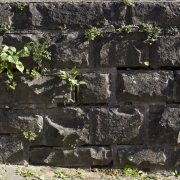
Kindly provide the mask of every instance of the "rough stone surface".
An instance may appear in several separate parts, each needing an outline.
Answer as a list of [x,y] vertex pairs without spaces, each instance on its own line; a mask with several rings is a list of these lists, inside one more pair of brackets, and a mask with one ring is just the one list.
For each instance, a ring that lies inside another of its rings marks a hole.
[[149,3],[137,2],[138,3],[134,3],[134,5],[132,8],[132,21],[134,25],[140,25],[144,23],[153,24],[154,26],[165,27],[175,26],[179,27],[180,26],[179,22],[180,18],[180,14],[179,7],[180,7],[179,3],[152,3],[154,2]]
[[118,146],[117,149],[116,162],[116,166],[120,166],[123,167],[127,164],[131,166],[139,166],[144,167],[142,168],[148,167],[153,165],[154,167],[159,166],[164,166],[166,163],[166,158],[165,149],[161,147],[156,147],[138,146],[130,146],[126,145],[128,146]]
[[93,103],[108,103],[108,100],[110,96],[110,76],[109,74],[105,74],[87,73],[82,74],[80,81],[81,80],[86,82],[86,85],[81,85],[79,88],[79,102],[82,103],[88,104]]
[[51,66],[55,68],[73,68],[74,66],[81,67],[88,67],[89,65],[89,58],[88,54],[89,48],[89,43],[83,34],[79,33],[75,33],[71,34],[66,34],[60,35],[62,34],[56,34],[53,39],[52,42],[50,49],[52,53],[52,61],[50,61]]
[[112,144],[142,144],[145,140],[146,139],[145,134],[146,129],[145,124],[144,110],[145,110],[143,106],[136,107],[134,106],[120,106],[119,108],[115,108],[93,107],[90,112],[90,118],[92,122],[91,141],[92,144],[101,144],[105,145]]
[[180,60],[179,62],[180,56],[180,49],[179,47],[180,43],[180,39],[177,35],[176,37],[172,36],[168,37],[166,36],[164,37],[158,37],[158,40],[150,46],[150,66],[153,67],[159,67],[168,66],[173,67],[180,66]]
[[180,102],[180,71],[176,71],[175,74],[175,94],[174,101],[176,102]]
[[84,145],[89,143],[89,123],[88,108],[84,107],[76,107],[78,108],[72,107],[60,107],[56,108],[48,109],[46,111],[46,118],[47,125],[45,134],[46,140],[46,145],[49,146],[70,146],[68,147],[75,146]]
[[9,93],[6,87],[6,84],[3,82],[7,79],[2,78],[4,77],[2,75],[0,78],[0,104],[6,104],[10,102],[9,97]]
[[1,8],[0,15],[0,23],[1,25],[6,23],[10,25],[12,24],[11,19],[12,18],[14,14],[12,10],[10,9],[12,9],[10,5],[11,4],[0,4],[0,10]]
[[171,71],[118,71],[117,80],[117,99],[120,101],[132,102],[133,101],[146,101],[144,102],[151,101],[166,101],[172,101],[173,95],[173,79],[174,81],[173,72]]
[[108,165],[112,160],[112,153],[109,147],[102,147],[95,146],[97,147],[90,146],[92,147],[82,147],[74,149],[60,148],[35,148],[31,150],[31,162],[35,164],[41,164],[52,165],[57,166],[55,165],[62,166],[83,166],[102,165]]
[[147,45],[143,42],[145,39],[145,35],[141,33],[128,33],[130,34],[124,33],[116,33],[108,34],[108,33],[98,38],[97,39],[94,43],[94,47],[93,51],[94,51],[95,62],[96,66],[105,67],[145,67],[144,61],[148,61],[147,52]]
[[24,164],[24,160],[27,161],[29,160],[28,147],[23,141],[23,139],[10,137],[11,136],[0,136],[0,145],[1,143],[0,150],[0,162],[6,164],[6,163],[15,164]]
[[25,77],[20,77],[19,83],[18,84],[13,94],[14,102],[19,104],[24,103],[22,104],[30,103],[34,104],[35,103],[45,104],[52,103],[72,103],[74,102],[75,94],[74,89],[70,87],[69,82],[65,81],[67,80],[61,80],[57,75],[55,76],[41,76],[37,78],[33,79],[29,79]]
[[180,141],[179,133],[180,129],[180,125],[179,127],[180,121],[180,110],[179,105],[150,105],[149,108],[149,139],[150,143],[169,144],[174,145],[179,143]]

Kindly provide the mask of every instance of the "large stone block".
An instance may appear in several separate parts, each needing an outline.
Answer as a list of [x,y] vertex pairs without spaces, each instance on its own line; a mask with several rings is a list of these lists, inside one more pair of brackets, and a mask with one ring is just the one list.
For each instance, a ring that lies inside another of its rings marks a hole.
[[172,105],[150,105],[149,108],[149,139],[150,143],[167,144],[174,145],[180,143],[179,130],[180,132],[180,110],[179,105],[174,105],[176,104]]
[[156,147],[138,146],[131,146],[126,145],[122,146],[117,146],[117,148],[116,163],[115,161],[116,166],[120,166],[123,167],[127,164],[131,166],[138,167],[136,166],[142,167],[144,168],[149,167],[153,168],[153,166],[157,168],[158,167],[162,167],[166,165],[166,160],[167,158],[165,149],[162,147]]
[[148,2],[150,3],[136,2],[138,3],[134,3],[134,5],[132,8],[132,21],[134,25],[141,25],[144,23],[153,24],[154,26],[165,27],[175,26],[180,27],[179,23],[180,19],[179,3],[158,3]]
[[14,102],[20,104],[20,103],[27,104],[31,103],[34,104],[36,103],[41,104],[60,103],[73,103],[74,101],[75,95],[74,88],[71,88],[69,84],[70,83],[65,80],[61,80],[58,76],[40,76],[40,77],[33,79],[29,79],[25,77],[19,77],[18,83],[13,93]]
[[73,149],[61,148],[35,148],[31,150],[31,156],[30,161],[34,164],[40,164],[58,166],[68,166],[66,167],[73,166],[85,166],[104,165],[109,165],[112,160],[112,153],[110,149],[110,147],[100,147],[96,146],[96,147],[91,146],[89,147],[81,147]]
[[147,52],[147,45],[143,42],[145,39],[145,35],[141,33],[128,33],[130,34],[124,33],[114,33],[112,34],[106,34],[96,39],[93,44],[93,50],[95,61],[96,66],[105,67],[145,67],[144,61],[148,61]]
[[155,71],[118,71],[117,80],[117,99],[120,101],[130,102],[135,101],[154,102],[161,101],[165,102],[172,101],[173,97],[173,92],[174,86],[173,88],[174,83],[174,79],[173,72],[171,71],[157,71],[153,70]]
[[30,132],[30,131],[36,133],[41,132],[43,128],[43,115],[42,110],[38,109],[35,110],[31,109],[18,110],[4,109],[0,109],[0,133],[22,133],[23,131]]
[[47,124],[45,135],[46,139],[46,145],[49,146],[69,146],[69,147],[73,146],[77,146],[84,145],[89,143],[89,123],[88,108],[86,107],[59,107],[57,108],[47,109],[46,112],[46,117],[45,117]]
[[91,108],[90,114],[90,118],[92,122],[91,124],[92,128],[91,133],[91,144],[100,144],[104,145],[117,144],[141,144],[145,142],[146,138],[146,134],[145,117],[145,108],[142,106],[121,106],[118,108],[113,108],[95,107]]
[[79,90],[79,102],[82,103],[88,104],[93,103],[108,103],[108,100],[110,96],[110,74],[106,74],[90,73],[83,73],[81,76],[80,80],[85,81],[86,83],[86,85],[80,85]]
[[88,67],[89,65],[89,43],[83,34],[79,33],[74,33],[70,34],[62,34],[64,35],[58,34],[53,38],[51,48],[50,46],[50,50],[52,53],[52,59],[50,62],[51,66],[55,68],[73,68],[74,66],[81,67]]
[[180,53],[179,55],[180,49],[179,47],[180,43],[180,38],[177,36],[167,36],[163,37],[158,37],[158,40],[150,46],[150,66],[153,67],[158,67],[169,66],[171,67],[180,66],[180,60],[179,62],[180,57]]
[[10,25],[12,24],[12,19],[14,15],[14,12],[10,4],[6,4],[2,3],[0,5],[1,12],[0,10],[0,23],[1,25],[6,23]]
[[0,162],[4,164],[9,164],[7,163],[14,164],[24,164],[24,161],[29,161],[29,155],[28,148],[27,144],[24,143],[23,139],[17,138],[13,138],[9,136],[0,136]]
[[176,102],[180,102],[180,71],[176,71],[175,74],[175,92],[174,101]]

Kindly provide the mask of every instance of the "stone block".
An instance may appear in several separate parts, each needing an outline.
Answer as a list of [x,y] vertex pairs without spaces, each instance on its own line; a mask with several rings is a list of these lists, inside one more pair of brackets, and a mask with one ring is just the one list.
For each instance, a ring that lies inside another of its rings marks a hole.
[[89,43],[83,34],[79,33],[74,33],[70,34],[62,34],[64,35],[58,34],[53,38],[51,48],[50,46],[50,50],[52,53],[52,59],[50,62],[51,66],[55,68],[73,68],[74,66],[81,67],[88,67],[89,65]]
[[174,170],[175,169],[179,169],[180,167],[180,147],[175,147],[177,146],[170,148],[168,150],[168,155],[169,153],[168,160],[167,158],[169,168]]
[[23,77],[19,77],[18,83],[15,90],[14,89],[13,96],[14,102],[20,104],[30,104],[28,103],[36,104],[34,103],[41,104],[60,103],[73,103],[74,101],[75,95],[74,88],[71,88],[69,84],[70,83],[65,80],[61,80],[58,76],[41,76],[39,77],[34,79]]
[[180,56],[179,52],[180,50],[179,46],[180,44],[180,38],[177,36],[167,36],[163,37],[158,37],[158,40],[150,46],[150,66],[153,67],[157,68],[158,67],[168,66],[173,67],[180,66],[180,60],[179,62]]
[[171,26],[175,26],[180,27],[179,23],[180,19],[179,3],[158,3],[151,2],[147,3],[141,2],[136,2],[132,8],[132,21],[134,25],[141,25],[144,23],[152,24],[155,26],[163,27],[164,28],[168,28]]
[[88,108],[86,107],[58,107],[56,108],[47,109],[46,112],[46,117],[45,117],[47,124],[45,135],[46,139],[46,145],[49,146],[69,146],[69,147],[73,146],[77,146],[84,145],[89,143],[89,123]]
[[31,156],[30,161],[34,164],[50,165],[57,166],[67,166],[65,167],[74,166],[85,166],[106,165],[110,164],[112,160],[112,153],[109,147],[89,146],[91,147],[81,147],[73,149],[61,148],[33,148],[31,151]]
[[105,145],[116,144],[141,144],[145,142],[146,138],[146,134],[145,117],[145,108],[142,106],[127,106],[123,105],[118,108],[99,107],[95,107],[91,108],[90,113],[90,118],[92,122],[91,124],[92,128],[91,133],[91,144]]
[[117,92],[116,96],[119,101],[131,102],[135,101],[154,102],[160,101],[165,102],[172,101],[173,97],[174,83],[174,79],[173,72],[171,71],[154,71],[156,70],[149,71],[145,71],[141,70],[143,71],[118,71],[117,78]]
[[1,143],[0,150],[0,162],[4,164],[9,164],[7,163],[14,164],[24,164],[24,160],[28,162],[29,160],[29,151],[28,147],[26,143],[24,143],[23,139],[10,137],[11,136],[0,136],[0,145]]
[[180,129],[180,110],[179,105],[174,105],[150,105],[149,108],[149,139],[150,143],[166,144],[175,145],[179,143],[180,141],[179,133]]
[[42,110],[38,109],[35,110],[31,109],[18,110],[6,109],[0,109],[0,133],[21,133],[24,131],[28,132],[30,131],[36,133],[41,132],[43,128],[43,117]]
[[6,104],[10,102],[10,98],[9,93],[7,89],[6,84],[3,82],[7,79],[0,78],[0,104]]
[[7,24],[11,25],[12,24],[12,20],[14,16],[14,12],[10,4],[6,3],[8,4],[2,3],[0,5],[1,12],[0,10],[0,25],[7,23]]
[[175,94],[174,101],[176,102],[180,102],[180,71],[175,71]]
[[128,33],[130,34],[124,33],[114,33],[110,34],[107,34],[103,35],[95,40],[93,44],[93,52],[95,60],[95,65],[99,67],[145,67],[145,66],[144,62],[149,60],[148,59],[147,55],[148,45],[143,42],[145,39],[145,35],[141,33]]
[[124,167],[127,164],[131,166],[129,167],[137,167],[137,166],[145,168],[152,167],[150,168],[157,167],[162,167],[166,165],[166,158],[167,158],[165,149],[162,147],[155,147],[141,146],[143,145],[139,146],[121,145],[123,146],[117,146],[116,163],[115,161],[116,166]]
[[106,74],[90,73],[83,73],[80,78],[80,81],[85,81],[86,83],[86,85],[80,85],[79,88],[79,102],[84,104],[97,103],[108,103],[108,99],[109,99],[111,93],[110,88],[110,74]]

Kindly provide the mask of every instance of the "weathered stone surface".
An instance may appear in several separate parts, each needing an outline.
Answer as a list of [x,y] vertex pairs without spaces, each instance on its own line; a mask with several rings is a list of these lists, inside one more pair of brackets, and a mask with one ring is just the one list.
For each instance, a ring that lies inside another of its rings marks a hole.
[[145,35],[141,33],[128,33],[130,34],[124,33],[115,33],[111,34],[106,34],[96,39],[93,44],[93,48],[96,66],[107,67],[141,67],[145,66],[144,62],[147,61],[148,58],[146,54],[147,52],[147,45],[143,42],[145,39]]
[[6,23],[10,25],[12,24],[12,20],[14,13],[12,10],[11,6],[9,5],[11,4],[2,4],[1,2],[0,7],[1,11],[0,12],[0,23],[1,25]]
[[96,147],[91,146],[89,147],[81,147],[73,149],[61,148],[36,148],[32,149],[30,161],[35,164],[40,164],[64,166],[83,166],[102,165],[108,165],[112,160],[112,153],[109,147],[100,147],[96,146]]
[[136,107],[134,106],[122,106],[118,108],[113,108],[93,107],[90,112],[90,118],[92,122],[91,139],[91,144],[100,144],[104,145],[115,144],[141,144],[145,141],[146,137],[145,132],[146,131],[145,122],[144,112],[145,110],[143,106]]
[[173,72],[171,71],[157,71],[153,70],[155,71],[118,71],[117,80],[117,99],[120,101],[126,101],[130,102],[135,101],[163,101],[171,101],[173,97],[173,79],[174,81]]
[[180,166],[180,148],[178,147],[174,147],[176,148],[173,147],[171,148],[169,148],[168,151],[169,154],[168,159],[168,165],[170,169],[175,168],[179,168]]
[[74,89],[70,87],[69,82],[62,80],[57,76],[40,76],[40,77],[33,79],[29,79],[24,77],[20,77],[20,79],[16,88],[14,91],[14,102],[19,104],[21,103],[26,104],[31,103],[35,104],[36,103],[44,104],[49,103],[73,103],[75,97],[74,92],[75,94]]
[[[32,41],[36,41],[38,39],[40,42],[43,41],[43,35],[42,33],[40,34],[6,34],[3,36],[3,40],[2,44],[4,44],[10,46],[14,46],[16,49],[18,51],[22,49],[23,49],[25,44],[30,42]],[[38,65],[37,64],[34,60],[33,62],[32,56],[31,54],[31,56],[23,58],[18,59],[23,63],[24,67],[30,69],[28,68],[33,68]]]
[[6,87],[6,84],[4,82],[6,79],[1,78],[4,76],[1,76],[0,81],[0,104],[5,104],[10,102],[9,97],[9,93]]
[[166,158],[165,149],[161,147],[156,147],[138,146],[130,146],[126,145],[128,146],[117,146],[116,165],[116,166],[120,166],[123,167],[127,164],[131,166],[140,166],[144,168],[147,167],[152,166],[156,167],[157,166],[164,166],[166,163]]
[[19,110],[1,109],[0,110],[0,133],[19,133],[24,131],[28,132],[30,131],[36,133],[41,132],[43,128],[43,117],[42,110],[35,110],[29,109]]
[[76,107],[58,107],[56,108],[48,109],[46,110],[46,114],[47,114],[45,118],[47,122],[46,133],[45,132],[46,141],[46,145],[49,146],[69,146],[69,147],[73,146],[77,146],[87,144],[89,143],[89,123],[88,108],[84,107],[83,108],[79,107],[75,108]]
[[180,39],[177,35],[176,37],[172,36],[166,36],[164,37],[158,37],[158,40],[150,46],[150,66],[153,67],[158,67],[169,66],[171,67],[180,66],[180,46],[179,48],[180,43]]
[[79,90],[79,102],[82,103],[88,104],[91,103],[108,103],[108,100],[110,96],[110,75],[108,74],[87,73],[86,73],[85,73],[81,75],[81,77],[80,81],[84,81],[88,84],[84,85],[80,85]]
[[176,71],[175,78],[175,94],[174,101],[176,102],[180,102],[180,71]]
[[133,4],[135,4],[136,5],[132,7],[132,21],[134,25],[140,25],[144,23],[153,24],[154,26],[165,27],[175,26],[179,27],[180,25],[179,23],[180,19],[180,14],[179,7],[180,7],[178,3],[144,3],[138,2]]
[[28,146],[24,143],[22,139],[18,138],[13,138],[9,136],[0,136],[0,162],[4,164],[10,163],[11,164],[24,164],[24,160],[29,161]]
[[149,141],[152,143],[169,144],[174,145],[178,143],[180,143],[179,130],[180,132],[180,110],[179,105],[150,105],[149,108]]
[[50,61],[50,64],[55,68],[73,68],[74,66],[81,67],[88,67],[89,65],[89,43],[83,34],[79,33],[75,33],[71,34],[62,34],[64,35],[58,34],[53,38],[52,43],[50,50],[52,53],[52,61]]

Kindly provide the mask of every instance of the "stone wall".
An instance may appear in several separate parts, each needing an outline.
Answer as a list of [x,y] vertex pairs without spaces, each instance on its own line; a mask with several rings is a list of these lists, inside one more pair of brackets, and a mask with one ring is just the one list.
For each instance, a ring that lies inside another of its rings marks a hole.
[[[165,3],[135,2],[133,7],[128,7],[122,2],[71,2],[63,3],[59,2],[45,3],[26,3],[27,5],[22,11],[18,10],[15,3],[0,3],[0,24],[8,23],[15,27],[14,31],[5,33],[0,35],[0,43],[13,46],[20,50],[28,42],[42,38],[44,34],[52,34],[51,46],[52,58],[50,62],[44,61],[42,66],[48,68],[49,72],[43,73],[41,77],[33,79],[24,74],[14,73],[17,84],[15,91],[7,90],[4,82],[5,72],[0,74],[0,163],[23,164],[25,160],[30,163],[40,165],[67,166],[66,167],[79,166],[88,167],[93,166],[106,167],[104,166],[123,167],[126,163],[133,167],[141,167],[159,170],[178,169],[180,165],[180,148],[179,144],[180,116],[180,35],[172,36],[165,33],[170,26],[180,28],[180,3]],[[151,45],[144,43],[146,37],[145,33],[139,32],[135,29],[132,33],[118,33],[114,30],[123,25],[131,24],[141,26],[144,22],[162,28],[162,32],[158,37],[156,42]],[[79,79],[85,81],[88,85],[82,85],[77,88],[71,88],[68,82],[59,78],[60,70],[72,69],[75,65],[80,71]],[[103,33],[93,41],[85,39],[84,31],[93,26],[102,29]],[[22,59],[25,68],[33,68],[35,64],[31,57]],[[23,135],[23,131],[36,133],[38,137],[29,142]],[[62,34],[59,27],[65,24],[69,30],[66,34]],[[149,66],[144,64],[149,61]]]

